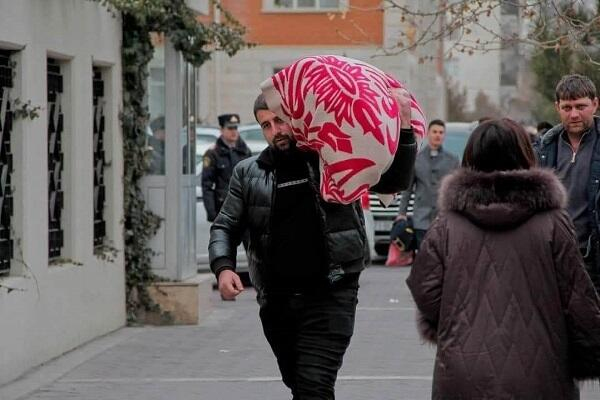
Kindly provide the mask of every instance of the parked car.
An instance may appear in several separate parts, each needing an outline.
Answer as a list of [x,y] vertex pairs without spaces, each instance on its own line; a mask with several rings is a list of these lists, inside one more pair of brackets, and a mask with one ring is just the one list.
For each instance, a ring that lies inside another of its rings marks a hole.
[[[390,241],[389,237],[391,228],[398,213],[401,194],[397,195],[393,202],[388,207],[384,207],[379,200],[376,194],[369,193],[369,204],[373,219],[374,233],[374,251],[377,256],[386,256],[387,254]],[[446,134],[444,144],[444,148],[461,159],[467,141],[470,134],[477,124],[476,122],[471,123],[465,122],[446,122]],[[409,200],[407,211],[407,215],[412,215],[414,200],[414,193]]]
[[241,138],[243,139],[250,149],[253,155],[258,154],[268,146],[268,144],[265,139],[261,128],[259,124],[240,125],[238,129]]
[[444,148],[448,151],[457,156],[461,160],[468,138],[477,125],[477,122],[447,122],[446,124]]

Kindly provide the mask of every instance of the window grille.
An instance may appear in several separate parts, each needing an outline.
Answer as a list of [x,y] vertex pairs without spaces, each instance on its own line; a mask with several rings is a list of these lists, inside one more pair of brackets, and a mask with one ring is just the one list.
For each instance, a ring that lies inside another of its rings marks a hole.
[[94,183],[94,246],[103,245],[106,234],[106,223],[104,219],[105,191],[104,172],[104,162],[105,158],[104,145],[105,119],[104,109],[106,104],[104,94],[104,82],[102,72],[99,68],[93,68],[93,127]]
[[64,155],[62,149],[63,119],[64,119],[61,100],[63,91],[63,78],[60,65],[54,60],[49,58],[47,61],[47,84],[48,136],[48,216],[49,242],[49,258],[60,258],[64,244],[64,232],[61,226],[61,220],[64,201],[63,195],[62,174],[64,166]]
[[11,185],[11,178],[13,166],[12,162],[11,143],[12,119],[13,117],[11,109],[11,90],[13,87],[13,65],[10,58],[11,52],[4,50],[0,50],[0,275],[7,275],[10,271],[10,263],[13,253],[13,242],[11,236],[11,220],[13,209],[13,199]]

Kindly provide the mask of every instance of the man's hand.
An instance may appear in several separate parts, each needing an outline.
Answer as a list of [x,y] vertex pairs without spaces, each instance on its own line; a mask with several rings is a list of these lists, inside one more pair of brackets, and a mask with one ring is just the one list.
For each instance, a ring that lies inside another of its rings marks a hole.
[[391,88],[391,93],[394,98],[397,102],[400,111],[401,125],[401,129],[411,129],[411,100],[410,93],[404,88]]
[[238,295],[244,290],[243,286],[240,279],[239,275],[232,271],[227,269],[222,271],[219,275],[218,280],[218,287],[221,295],[223,299],[230,300],[234,299]]

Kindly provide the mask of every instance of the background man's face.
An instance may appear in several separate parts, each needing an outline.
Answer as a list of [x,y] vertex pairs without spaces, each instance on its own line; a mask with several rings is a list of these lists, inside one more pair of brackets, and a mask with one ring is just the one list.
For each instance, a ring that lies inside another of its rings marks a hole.
[[445,135],[445,129],[443,126],[434,124],[428,130],[428,143],[430,147],[434,149],[438,149],[443,143]]
[[585,97],[574,100],[561,100],[555,102],[555,106],[564,127],[568,134],[580,134],[582,133],[592,126],[595,112],[598,110],[598,98],[592,99]]
[[221,128],[221,133],[223,137],[224,140],[229,143],[235,143],[239,138],[239,134],[237,125],[234,126],[226,127]]
[[264,136],[269,145],[279,150],[288,150],[293,139],[291,127],[274,113],[269,110],[258,110],[256,114],[257,120],[261,127]]
[[153,132],[153,136],[157,139],[161,141],[165,141],[166,136],[165,133],[166,133],[165,130],[166,129],[161,128],[157,129]]

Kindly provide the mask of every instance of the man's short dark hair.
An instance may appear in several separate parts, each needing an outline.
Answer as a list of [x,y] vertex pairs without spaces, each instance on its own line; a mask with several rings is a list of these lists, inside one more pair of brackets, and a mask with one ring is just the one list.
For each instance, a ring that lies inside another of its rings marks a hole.
[[587,97],[593,100],[597,97],[596,87],[595,86],[591,79],[586,76],[577,74],[564,75],[556,86],[555,95],[556,101],[565,100],[574,100]]
[[436,125],[441,126],[445,128],[445,122],[440,119],[435,119],[431,121],[430,122],[428,126],[428,130],[432,127],[430,126]]
[[159,130],[165,130],[165,117],[163,116],[159,116],[150,122],[150,129],[154,132],[158,131]]
[[266,101],[264,94],[260,93],[262,94],[259,94],[254,103],[253,111],[255,118],[258,122],[257,116],[257,112],[261,110],[269,110]]
[[552,128],[553,126],[550,122],[546,121],[542,121],[538,123],[536,127],[538,132],[544,131],[544,132]]

